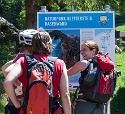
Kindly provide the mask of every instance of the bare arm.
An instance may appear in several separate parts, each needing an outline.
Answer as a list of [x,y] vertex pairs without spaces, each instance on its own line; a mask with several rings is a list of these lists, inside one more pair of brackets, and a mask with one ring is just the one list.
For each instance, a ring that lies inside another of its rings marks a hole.
[[13,68],[16,61],[14,60],[18,60],[16,58],[19,58],[20,54],[17,54],[15,58],[12,60],[9,61],[2,66],[2,72],[6,78],[7,75],[11,70]]
[[[2,67],[2,72],[4,75],[5,78],[8,74],[13,68],[15,64],[14,62],[13,64],[13,60],[8,61],[10,62],[5,63]],[[20,86],[21,84],[22,83],[18,80],[16,80],[14,84],[17,86]]]
[[2,72],[6,78],[7,75],[13,67],[14,66],[13,61],[14,60],[11,60],[9,61],[2,66]]
[[61,96],[62,104],[64,110],[64,114],[71,114],[71,109],[70,96],[68,82],[67,70],[65,65],[64,64],[63,72],[61,76],[60,85],[60,92]]
[[15,64],[12,70],[9,72],[4,81],[4,88],[7,94],[15,106],[16,107],[20,107],[20,103],[15,94],[14,87],[13,88],[13,83],[17,80],[20,75],[21,77],[21,75],[23,71],[23,70],[20,64],[20,63],[19,59]]
[[80,61],[75,64],[75,65],[68,69],[67,74],[68,72],[68,76],[71,76],[81,71],[85,70],[88,65],[88,61],[84,60],[82,61]]

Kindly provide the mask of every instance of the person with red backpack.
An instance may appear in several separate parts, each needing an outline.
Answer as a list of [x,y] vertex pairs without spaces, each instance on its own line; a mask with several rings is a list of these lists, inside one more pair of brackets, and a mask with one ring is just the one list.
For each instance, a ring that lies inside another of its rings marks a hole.
[[72,113],[75,114],[106,114],[107,112],[107,103],[112,95],[113,95],[114,89],[115,88],[116,76],[114,69],[114,64],[110,58],[105,54],[101,54],[103,53],[99,52],[99,48],[97,43],[91,40],[87,40],[82,43],[80,52],[83,58],[83,60],[77,62],[75,65],[68,69],[68,76],[71,76],[79,72],[81,72],[81,75],[79,79],[79,86],[75,92],[74,98],[72,104]]
[[[27,55],[25,54],[18,59],[15,63],[14,67],[13,68],[6,77],[4,81],[4,87],[7,94],[13,103],[16,108],[21,108],[20,114],[39,114],[43,113],[50,114],[60,114],[63,112],[59,112],[59,106],[57,101],[59,97],[59,95],[61,96],[62,106],[64,113],[65,114],[71,114],[71,106],[69,92],[68,83],[68,79],[66,67],[64,61],[59,59],[53,60],[52,60],[51,56],[50,58],[51,52],[52,41],[50,36],[49,33],[45,32],[44,30],[33,35],[32,42],[32,55]],[[20,79],[23,85],[24,96],[24,100],[22,99],[17,99],[17,98],[14,91],[13,84],[17,79]]]
[[[24,56],[24,54],[31,54],[32,52],[32,48],[31,46],[32,36],[39,31],[35,30],[36,29],[27,29],[22,31],[19,33],[19,41],[20,47],[19,45],[20,50],[19,48],[20,51],[13,60],[11,60],[6,63],[2,66],[2,72],[4,75],[5,78],[10,71],[11,71],[14,66],[16,61],[22,56]],[[14,107],[14,105],[10,99],[8,99],[8,102],[6,106],[5,107],[5,114],[18,114],[21,108],[18,108],[18,109]],[[15,92],[17,97],[17,98],[21,98],[23,94],[22,87],[23,86],[21,82],[19,81],[21,80],[16,80],[14,83]]]

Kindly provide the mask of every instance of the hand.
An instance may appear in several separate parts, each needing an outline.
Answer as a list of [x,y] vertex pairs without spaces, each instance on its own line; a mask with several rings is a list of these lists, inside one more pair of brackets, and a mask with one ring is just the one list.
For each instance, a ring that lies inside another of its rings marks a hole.
[[18,105],[14,106],[17,108],[20,108],[22,105],[24,100],[23,96],[22,98],[18,100]]
[[21,104],[22,107],[24,99],[24,98],[23,96],[20,100]]
[[17,88],[15,90],[16,96],[24,94],[23,93],[22,86],[22,82],[19,87],[18,85]]
[[17,109],[21,107],[22,105],[21,106],[21,101],[19,99],[17,105],[14,106],[17,108]]

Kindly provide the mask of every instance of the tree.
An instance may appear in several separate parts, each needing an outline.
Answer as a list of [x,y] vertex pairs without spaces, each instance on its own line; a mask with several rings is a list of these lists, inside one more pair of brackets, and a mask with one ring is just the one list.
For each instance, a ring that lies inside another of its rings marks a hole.
[[18,27],[17,17],[18,18],[19,17],[19,13],[21,12],[23,4],[22,0],[0,0],[0,16],[5,18],[7,20],[12,23],[17,27]]
[[32,28],[36,29],[36,27],[37,25],[36,26],[37,20],[37,12],[39,11],[40,7],[38,4],[39,3],[35,0],[25,0],[25,4],[26,16],[26,28]]
[[[37,24],[37,13],[40,9],[41,6],[46,6],[48,11],[101,11],[103,10],[105,5],[107,4],[110,5],[111,9],[112,9],[120,14],[123,14],[125,11],[125,7],[124,9],[125,3],[125,1],[123,0],[88,0],[0,0],[0,16],[4,17],[6,19],[10,22],[14,24],[16,27],[20,28],[21,25],[21,27],[32,28],[36,28]],[[26,26],[25,24],[26,22]],[[23,25],[24,23],[24,27]]]

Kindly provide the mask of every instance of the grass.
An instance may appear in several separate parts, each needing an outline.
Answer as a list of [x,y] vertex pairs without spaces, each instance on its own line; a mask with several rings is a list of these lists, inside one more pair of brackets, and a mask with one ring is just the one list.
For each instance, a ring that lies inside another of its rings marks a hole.
[[125,52],[122,52],[122,54],[116,54],[116,63],[115,64],[117,71],[120,70],[121,72],[121,76],[117,77],[117,81],[116,92],[115,90],[116,96],[115,97],[111,99],[111,111],[113,114],[117,112],[119,112],[121,114],[125,114],[125,107],[124,109],[125,105],[125,63],[124,65],[125,57]]
[[116,26],[116,31],[125,32],[125,21],[124,23],[120,23],[122,24]]
[[[125,105],[125,61],[124,63],[125,59],[125,52],[122,52],[122,54],[116,54],[116,63],[115,63],[117,71],[120,70],[121,72],[121,77],[120,75],[117,79],[116,93],[116,97],[114,97],[111,101],[111,111],[114,112],[120,112],[120,114],[125,114],[125,107],[124,109]],[[125,23],[122,23],[116,27],[116,30],[121,32],[125,32]],[[123,46],[122,48],[124,48]]]

